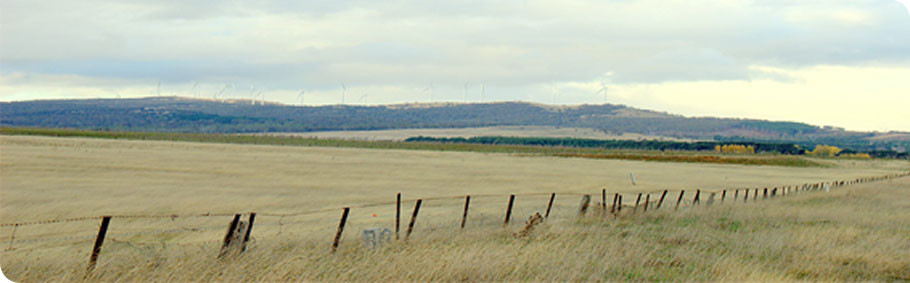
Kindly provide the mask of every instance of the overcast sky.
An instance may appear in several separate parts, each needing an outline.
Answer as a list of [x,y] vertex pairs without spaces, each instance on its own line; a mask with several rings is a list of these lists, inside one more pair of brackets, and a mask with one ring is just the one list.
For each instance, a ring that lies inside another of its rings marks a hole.
[[376,104],[435,101],[524,101],[565,104],[603,104],[602,84],[607,85],[607,102],[686,115],[758,118],[840,126],[855,130],[910,130],[910,11],[895,0],[806,0],[794,1],[772,0],[744,1],[735,0],[503,1],[192,1],[6,0],[0,3],[0,101],[60,98],[104,98],[164,95],[245,98],[258,94],[270,101],[294,104],[303,89],[305,105],[341,104],[343,83],[346,87],[344,98],[346,104]]

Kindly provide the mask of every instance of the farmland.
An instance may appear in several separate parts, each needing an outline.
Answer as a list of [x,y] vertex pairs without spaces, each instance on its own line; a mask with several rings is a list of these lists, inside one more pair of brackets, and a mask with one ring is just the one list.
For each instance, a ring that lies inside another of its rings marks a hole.
[[[597,194],[604,187],[629,199],[637,192],[654,192],[664,189],[711,190],[779,186],[898,173],[908,169],[905,161],[869,160],[824,160],[826,167],[747,166],[723,164],[673,163],[530,156],[501,153],[236,144],[18,136],[0,136],[2,223],[108,215],[187,215],[259,212],[252,247],[242,258],[226,263],[213,259],[229,217],[114,219],[111,238],[99,261],[95,279],[156,280],[331,280],[539,280],[616,278],[650,280],[681,278],[709,280],[858,279],[907,279],[907,227],[906,208],[907,178],[844,188],[829,195],[807,194],[779,201],[683,210],[677,214],[668,210],[610,221],[591,219],[580,222],[573,220],[580,193]],[[57,225],[17,227],[18,244],[10,244],[11,226],[0,230],[9,249],[0,258],[4,273],[13,280],[81,279],[97,221],[82,221]],[[360,228],[393,226],[394,198],[399,191],[405,197],[404,210],[409,213],[415,198],[427,199],[414,235],[406,245],[395,242],[388,247],[367,254],[359,243]],[[552,218],[527,240],[511,237],[527,216],[542,210],[549,192],[559,192]],[[336,256],[328,255],[328,245],[343,206],[353,206],[349,226]],[[456,234],[462,200],[457,196],[475,195],[466,231]],[[502,212],[508,194],[517,194],[513,224],[502,229]],[[25,240],[60,234],[77,236],[78,240],[44,243]],[[847,270],[832,270],[837,260],[848,262]],[[637,185],[630,184],[629,173],[636,175]],[[445,257],[442,265],[424,266]],[[794,247],[809,251],[793,255]],[[884,225],[870,230],[874,222]]]

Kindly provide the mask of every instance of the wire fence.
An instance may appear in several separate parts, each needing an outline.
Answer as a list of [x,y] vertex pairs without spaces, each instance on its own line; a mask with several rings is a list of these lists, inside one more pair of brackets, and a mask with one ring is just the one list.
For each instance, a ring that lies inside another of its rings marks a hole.
[[[651,190],[635,192],[610,192],[604,189],[590,193],[578,192],[556,192],[513,194],[484,194],[402,199],[400,193],[394,201],[367,203],[341,208],[316,209],[286,213],[262,212],[94,216],[4,223],[0,223],[0,248],[3,254],[24,254],[42,250],[65,249],[88,249],[94,240],[93,257],[95,259],[106,236],[108,242],[135,248],[157,246],[226,243],[225,225],[232,218],[239,219],[241,214],[249,217],[247,237],[252,234],[254,241],[281,237],[331,240],[335,236],[333,246],[337,246],[343,230],[359,232],[368,229],[378,228],[393,231],[395,238],[406,237],[409,225],[417,225],[422,232],[444,229],[466,229],[495,225],[523,225],[523,218],[538,213],[545,216],[548,221],[562,221],[575,219],[589,207],[619,216],[622,210],[643,211],[677,209],[706,204],[746,203],[811,191],[826,191],[838,187],[910,176],[910,172],[889,175],[772,187],[707,190]],[[338,221],[343,210],[346,217],[340,226]],[[111,223],[110,228],[103,223],[105,218]],[[96,221],[102,221],[100,231]],[[257,217],[254,224],[251,215]]]

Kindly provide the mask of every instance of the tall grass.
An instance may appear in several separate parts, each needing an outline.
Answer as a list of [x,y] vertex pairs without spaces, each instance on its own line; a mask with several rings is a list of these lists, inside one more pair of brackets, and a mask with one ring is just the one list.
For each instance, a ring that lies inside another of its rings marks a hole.
[[[105,252],[95,271],[84,278],[93,281],[343,281],[564,281],[588,280],[677,281],[784,281],[807,280],[834,281],[897,281],[910,279],[910,177],[895,180],[852,186],[829,193],[817,192],[745,204],[719,204],[674,210],[668,208],[611,219],[595,214],[584,219],[546,222],[528,237],[515,238],[516,227],[504,228],[489,225],[459,232],[453,228],[423,227],[408,241],[395,241],[377,250],[366,249],[357,243],[356,235],[334,254],[328,252],[328,241],[286,237],[279,240],[255,240],[243,256],[226,260],[216,260],[217,243],[172,247],[128,247],[121,243]],[[34,258],[23,257],[3,258],[3,271],[10,279],[18,281],[83,281],[86,254],[56,253]]]

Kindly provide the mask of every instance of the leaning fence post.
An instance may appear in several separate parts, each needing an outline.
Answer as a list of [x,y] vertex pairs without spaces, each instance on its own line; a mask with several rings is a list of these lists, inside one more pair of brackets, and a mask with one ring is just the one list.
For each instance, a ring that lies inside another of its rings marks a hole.
[[701,204],[700,203],[700,191],[698,188],[697,190],[693,200],[693,205]]
[[678,198],[675,209],[678,210],[679,207],[684,195],[685,190],[681,190],[681,191]]
[[509,223],[510,219],[515,196],[514,194],[511,194],[509,200],[506,212],[505,219],[504,218],[503,226],[507,226]]
[[399,239],[400,216],[401,208],[401,193],[397,194],[396,204],[395,233],[396,240]]
[[580,217],[584,216],[586,212],[591,199],[590,195],[586,194],[582,197],[578,213],[579,218]]
[[240,225],[240,220],[241,214],[235,214],[234,217],[229,225],[228,230],[225,235],[221,249],[219,253],[218,258],[220,258],[227,254],[232,243],[235,237],[235,235],[238,225]]
[[722,192],[721,201],[722,204],[725,201],[726,193],[727,192],[725,188]]
[[549,215],[553,204],[555,199],[556,193],[552,193],[550,197],[545,215],[545,218],[548,218]]
[[336,251],[340,241],[343,231],[345,225],[349,214],[350,208],[351,207],[347,207],[343,208],[343,214],[339,223],[339,225],[336,232],[332,246],[332,250],[333,254]]
[[733,202],[734,201],[735,202],[738,198],[739,189],[735,189],[734,196]]
[[112,216],[103,216],[100,228],[96,238],[90,258],[90,262],[87,269],[90,273],[94,269],[104,241],[109,225]]
[[645,195],[647,196],[646,197],[643,209],[643,212],[647,212],[648,207],[649,205],[650,193],[649,193]]
[[764,188],[763,191],[763,199],[767,199],[768,197],[768,188]]
[[664,190],[662,193],[658,203],[655,209],[660,209],[661,206],[664,199],[668,192],[668,190]]
[[256,215],[256,213],[255,212],[251,212],[248,218],[248,225],[246,229],[241,247],[241,252],[245,251],[246,245],[250,238],[251,233]]
[[418,199],[415,204],[415,207],[410,221],[406,233],[405,241],[408,239],[413,229],[422,201],[422,199]]
[[619,194],[615,192],[614,197],[610,212],[612,214],[616,212],[616,207],[619,196]]
[[642,193],[639,193],[637,197],[633,211],[633,213],[638,211],[637,210],[637,209],[639,205],[641,199]]
[[461,229],[464,229],[466,223],[466,219],[468,215],[469,206],[470,200],[470,195],[467,195],[465,199],[465,203],[464,207],[463,216],[461,223]]

